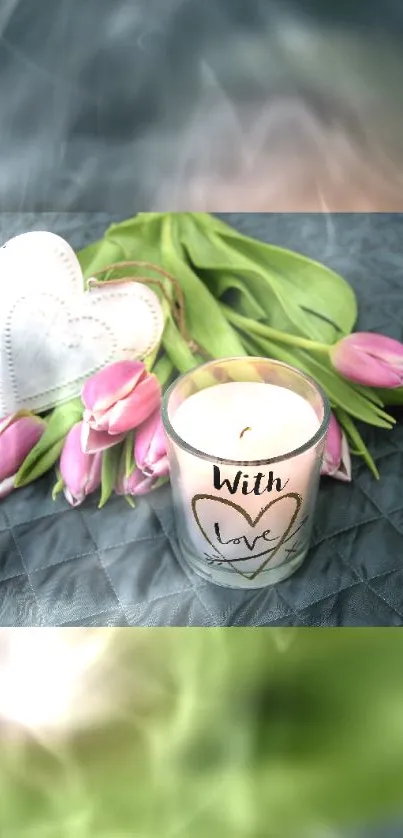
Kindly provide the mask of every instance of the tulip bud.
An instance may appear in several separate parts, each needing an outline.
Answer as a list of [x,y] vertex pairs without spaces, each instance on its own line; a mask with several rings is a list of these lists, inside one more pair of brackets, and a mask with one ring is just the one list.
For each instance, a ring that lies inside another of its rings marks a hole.
[[128,476],[121,474],[118,479],[115,487],[115,491],[118,495],[139,496],[147,494],[154,488],[159,478],[144,475],[137,467],[130,476]]
[[351,482],[351,458],[348,443],[346,437],[333,413],[330,418],[329,428],[326,439],[324,455],[321,470],[321,475],[328,476],[346,482]]
[[151,477],[160,477],[168,475],[169,469],[166,446],[166,439],[161,416],[160,408],[158,408],[146,421],[139,426],[136,432],[134,451],[134,457],[137,467],[142,471],[144,475]]
[[138,361],[121,361],[110,365],[94,375],[85,384],[82,393],[82,397],[85,408],[84,419],[92,429],[115,435],[124,434],[137,427],[148,418],[161,403],[161,387],[155,375],[148,373],[143,363]]
[[125,434],[110,434],[105,431],[97,431],[90,427],[89,423],[82,421],[81,442],[81,446],[84,453],[89,454],[93,454],[101,452],[118,444],[125,438]]
[[83,452],[81,442],[83,422],[79,422],[71,429],[66,438],[60,460],[60,471],[64,484],[64,493],[67,500],[72,506],[77,506],[83,502],[86,496],[97,490],[101,483],[102,453],[90,454]]
[[403,344],[391,338],[375,333],[357,332],[342,339],[331,348],[330,355],[333,365],[338,372],[346,378],[356,383],[372,387],[387,388],[397,388],[403,384]]
[[36,416],[22,411],[4,419],[0,424],[0,498],[6,497],[14,488],[14,480],[19,469],[30,452],[39,441],[46,428],[46,421]]

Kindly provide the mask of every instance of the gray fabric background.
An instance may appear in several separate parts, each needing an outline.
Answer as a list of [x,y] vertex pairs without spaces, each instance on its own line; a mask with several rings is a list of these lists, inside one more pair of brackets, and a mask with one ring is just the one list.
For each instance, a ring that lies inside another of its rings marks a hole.
[[[169,487],[139,501],[135,511],[122,499],[115,498],[100,512],[93,497],[75,511],[60,496],[54,503],[51,498],[53,474],[14,494],[0,504],[0,626],[73,626],[131,625],[220,626],[292,625],[309,626],[400,626],[403,622],[403,426],[399,424],[393,432],[367,431],[366,437],[382,475],[377,483],[363,465],[356,462],[352,486],[323,479],[320,491],[312,548],[301,570],[277,587],[250,593],[216,588],[181,568],[178,564]],[[360,327],[382,331],[403,340],[403,216],[370,215],[350,216],[231,214],[225,219],[245,232],[267,241],[297,249],[334,267],[354,285],[360,299]],[[44,228],[62,234],[76,249],[98,238],[115,216],[100,214],[3,214],[0,218],[1,243],[19,232]]]

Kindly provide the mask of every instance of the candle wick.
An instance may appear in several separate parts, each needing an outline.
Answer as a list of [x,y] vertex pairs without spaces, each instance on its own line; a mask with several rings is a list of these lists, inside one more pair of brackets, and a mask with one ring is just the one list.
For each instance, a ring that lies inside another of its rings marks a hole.
[[251,431],[251,427],[248,426],[243,429],[240,434],[240,439],[242,439],[244,435],[247,431]]

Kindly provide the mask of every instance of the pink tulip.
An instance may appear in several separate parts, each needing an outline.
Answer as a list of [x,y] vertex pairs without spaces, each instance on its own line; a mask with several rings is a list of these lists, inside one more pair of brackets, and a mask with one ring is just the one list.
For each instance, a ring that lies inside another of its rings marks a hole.
[[102,453],[88,454],[82,451],[81,439],[83,422],[78,422],[69,432],[65,441],[60,460],[60,470],[64,485],[64,493],[67,500],[72,506],[79,506],[88,495],[97,490],[101,483]]
[[403,344],[391,338],[375,333],[357,332],[344,338],[334,345],[331,350],[331,358],[333,365],[338,372],[346,378],[354,382],[367,386],[383,388],[393,388],[400,387],[403,383]]
[[32,414],[26,414],[22,412],[7,417],[0,422],[0,498],[6,497],[14,488],[14,480],[19,469],[30,452],[39,441],[46,428],[46,421]]
[[134,450],[134,458],[137,466],[146,477],[160,477],[168,475],[169,469],[166,446],[166,439],[162,421],[160,408],[158,408],[146,421],[139,426],[136,432]]
[[159,478],[144,475],[137,467],[128,478],[125,474],[120,474],[115,487],[115,491],[118,495],[139,496],[147,494],[154,488]]
[[92,429],[115,435],[123,434],[139,426],[161,404],[161,387],[155,375],[149,374],[142,362],[126,360],[114,363],[103,369],[87,380],[82,391],[82,397],[85,408],[84,419]]
[[345,482],[351,482],[351,458],[348,443],[346,437],[333,413],[332,412],[330,420],[329,428],[326,440],[325,449],[321,470],[321,475],[326,475]]
[[86,422],[82,422],[81,441],[81,446],[84,453],[93,454],[101,452],[120,443],[125,438],[125,434],[110,434],[105,431],[97,431],[90,427],[90,425]]

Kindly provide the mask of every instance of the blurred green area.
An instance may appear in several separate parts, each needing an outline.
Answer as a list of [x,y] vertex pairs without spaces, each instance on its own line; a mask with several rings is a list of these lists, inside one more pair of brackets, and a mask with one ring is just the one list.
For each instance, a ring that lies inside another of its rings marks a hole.
[[109,690],[114,709],[104,723],[61,740],[44,743],[7,735],[7,722],[0,725],[0,838],[168,838],[185,835],[194,838],[318,838],[326,834],[325,828],[342,829],[398,813],[403,809],[403,633],[398,629],[115,629],[98,674],[96,690]]

